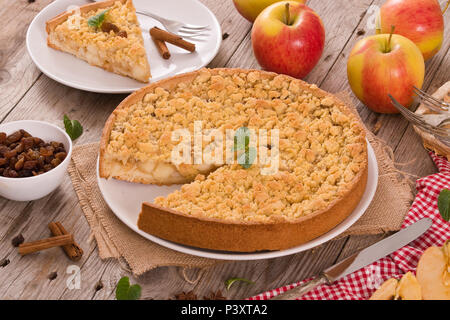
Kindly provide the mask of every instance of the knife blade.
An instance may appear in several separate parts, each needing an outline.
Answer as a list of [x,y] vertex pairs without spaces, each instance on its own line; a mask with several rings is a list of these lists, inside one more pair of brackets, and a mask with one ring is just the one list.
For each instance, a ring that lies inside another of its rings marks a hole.
[[294,288],[272,298],[274,300],[295,299],[310,291],[317,286],[323,284],[330,284],[353,272],[358,270],[396,251],[422,235],[432,224],[432,220],[428,218],[423,218],[415,223],[376,243],[350,256],[338,263],[326,269],[317,277],[313,280],[303,285]]

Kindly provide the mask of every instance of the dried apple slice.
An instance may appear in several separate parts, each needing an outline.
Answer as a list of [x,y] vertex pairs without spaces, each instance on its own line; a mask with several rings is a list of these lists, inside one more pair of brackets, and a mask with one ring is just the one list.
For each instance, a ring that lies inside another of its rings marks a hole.
[[396,293],[396,289],[399,281],[398,280],[394,278],[390,278],[383,283],[373,294],[370,298],[369,300],[394,300]]
[[422,288],[423,300],[450,300],[450,241],[447,241],[442,248],[434,246],[427,249],[420,258],[417,269],[417,278]]
[[375,292],[370,298],[369,300],[422,300],[421,286],[420,285],[416,278],[411,272],[407,272],[399,281],[394,278],[389,279],[382,284]]
[[422,300],[422,292],[421,287],[417,279],[411,272],[407,272],[401,279],[398,284],[396,290],[395,300]]

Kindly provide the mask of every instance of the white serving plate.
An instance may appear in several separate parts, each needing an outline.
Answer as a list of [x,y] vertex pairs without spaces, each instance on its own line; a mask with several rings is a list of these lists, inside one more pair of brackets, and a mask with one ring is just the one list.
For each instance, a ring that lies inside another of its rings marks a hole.
[[[197,0],[132,0],[137,9],[144,9],[158,15],[166,18],[197,25],[210,25],[209,35],[198,40],[187,39],[196,44],[196,52],[190,53],[178,47],[168,44],[171,55],[170,60],[164,60],[159,54],[149,34],[149,30],[155,26],[164,28],[158,21],[138,13],[138,18],[143,32],[144,42],[150,66],[152,77],[149,82],[154,82],[178,74],[197,70],[207,65],[215,56],[219,50],[222,39],[221,28],[214,14],[205,6]],[[72,6],[80,6],[91,2],[87,0],[56,0],[43,9],[32,21],[27,31],[26,42],[28,51],[33,61],[42,72],[54,80],[68,86],[83,90],[101,93],[130,93],[147,85],[127,77],[121,76],[91,65],[69,54],[55,50],[47,46],[47,36],[45,28],[46,21],[65,11]]]
[[368,149],[368,177],[366,189],[358,205],[355,209],[343,222],[327,233],[317,238],[298,246],[284,250],[249,253],[218,251],[192,247],[165,240],[146,233],[138,229],[137,222],[142,203],[146,201],[151,203],[157,196],[164,196],[180,188],[182,185],[163,186],[138,184],[112,179],[99,178],[98,163],[97,164],[97,179],[100,190],[107,204],[119,219],[134,231],[146,238],[165,247],[184,253],[207,258],[230,260],[253,260],[279,257],[293,254],[313,248],[337,236],[346,230],[361,217],[368,207],[372,200],[377,187],[378,177],[378,168],[375,154],[370,144],[367,141]]

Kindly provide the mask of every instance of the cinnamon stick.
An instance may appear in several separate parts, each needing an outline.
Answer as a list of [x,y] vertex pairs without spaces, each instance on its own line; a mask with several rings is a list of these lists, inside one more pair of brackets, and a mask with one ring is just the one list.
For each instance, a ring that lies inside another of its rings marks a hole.
[[[83,254],[83,251],[81,247],[74,241],[73,243],[66,245],[62,246],[63,249],[66,254],[71,260],[76,261],[80,260]],[[60,222],[51,222],[48,226],[53,236],[58,236],[65,235],[69,234]]]
[[73,243],[73,237],[70,233],[66,235],[62,235],[32,242],[22,243],[24,244],[19,245],[19,254],[24,255],[36,252],[54,247],[66,245]]
[[171,55],[164,41],[158,39],[152,36],[153,37],[151,37],[155,44],[161,56],[165,59],[169,59]]
[[175,34],[168,32],[157,27],[153,27],[150,31],[150,35],[155,38],[162,41],[167,42],[191,52],[195,52],[195,44],[189,42],[183,39],[179,36]]

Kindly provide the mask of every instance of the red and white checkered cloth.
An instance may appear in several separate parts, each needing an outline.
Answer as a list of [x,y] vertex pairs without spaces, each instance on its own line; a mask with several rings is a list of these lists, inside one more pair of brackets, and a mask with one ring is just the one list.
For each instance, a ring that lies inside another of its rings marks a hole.
[[[413,242],[390,255],[345,277],[331,285],[322,285],[303,296],[300,300],[367,300],[377,288],[386,280],[393,277],[399,278],[405,273],[409,271],[415,272],[418,261],[424,250],[431,246],[442,246],[446,240],[450,238],[450,223],[443,220],[438,210],[437,199],[441,189],[450,189],[450,162],[443,158],[429,153],[439,169],[438,173],[416,180],[416,186],[418,193],[403,223],[402,228],[407,226],[425,217],[431,218],[433,223],[429,230]],[[251,297],[250,300],[262,300],[270,298],[311,280],[307,279],[300,282],[292,284]]]

